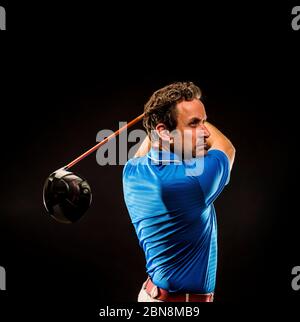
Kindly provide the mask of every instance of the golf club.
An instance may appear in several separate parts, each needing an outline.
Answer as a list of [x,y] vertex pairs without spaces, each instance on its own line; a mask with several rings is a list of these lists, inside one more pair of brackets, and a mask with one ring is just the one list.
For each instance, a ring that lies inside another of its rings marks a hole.
[[85,213],[90,206],[92,201],[92,194],[90,186],[84,178],[73,172],[69,171],[73,166],[82,160],[125,130],[131,127],[143,118],[144,114],[143,113],[131,121],[91,148],[63,167],[51,173],[44,183],[43,192],[43,202],[46,209],[51,216],[59,222],[64,223],[73,223],[79,220]]

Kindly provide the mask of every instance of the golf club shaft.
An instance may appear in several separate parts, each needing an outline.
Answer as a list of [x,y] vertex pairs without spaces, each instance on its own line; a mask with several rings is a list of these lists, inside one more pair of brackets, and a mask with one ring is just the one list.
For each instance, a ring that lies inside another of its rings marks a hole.
[[122,127],[106,138],[84,153],[72,161],[64,167],[66,170],[69,169],[82,160],[90,154],[99,148],[110,140],[118,135],[126,129],[129,128],[142,119],[144,115],[144,113],[143,113],[131,121],[127,124]]

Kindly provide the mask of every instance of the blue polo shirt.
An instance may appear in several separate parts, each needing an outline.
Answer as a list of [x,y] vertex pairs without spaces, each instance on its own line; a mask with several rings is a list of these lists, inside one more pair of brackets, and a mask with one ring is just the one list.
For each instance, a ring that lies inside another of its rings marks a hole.
[[229,161],[226,155],[220,150],[209,150],[205,157],[195,158],[188,161],[183,161],[173,152],[159,151],[152,148],[146,156],[130,159],[126,164],[123,170],[123,189],[125,202],[139,241],[145,255],[147,273],[156,285],[171,292],[185,292],[206,293],[213,292],[215,288],[217,261],[217,228],[216,215],[213,203],[229,180],[230,172]]

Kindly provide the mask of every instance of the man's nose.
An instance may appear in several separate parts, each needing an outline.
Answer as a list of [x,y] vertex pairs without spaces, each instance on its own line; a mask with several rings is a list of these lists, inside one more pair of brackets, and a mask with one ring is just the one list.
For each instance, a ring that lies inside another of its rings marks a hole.
[[210,133],[204,124],[202,124],[201,127],[201,129],[204,133],[204,137],[207,138],[210,136]]

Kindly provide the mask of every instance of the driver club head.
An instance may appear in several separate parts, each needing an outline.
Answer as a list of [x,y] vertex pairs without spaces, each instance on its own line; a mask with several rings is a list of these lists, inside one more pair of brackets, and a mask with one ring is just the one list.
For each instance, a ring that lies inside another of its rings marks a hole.
[[43,191],[43,201],[47,211],[56,221],[63,223],[73,223],[79,220],[83,216],[90,206],[92,199],[91,189],[87,181],[79,175],[69,171],[64,168],[62,168],[52,173],[45,181]]

